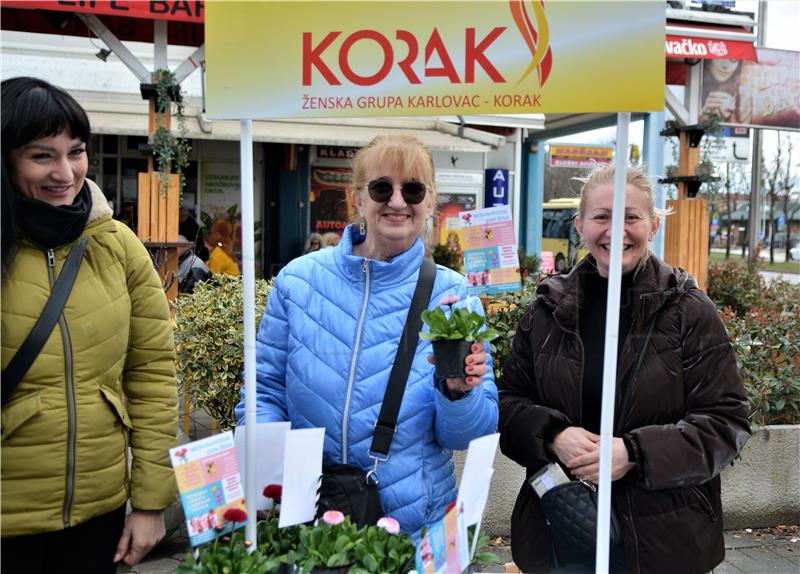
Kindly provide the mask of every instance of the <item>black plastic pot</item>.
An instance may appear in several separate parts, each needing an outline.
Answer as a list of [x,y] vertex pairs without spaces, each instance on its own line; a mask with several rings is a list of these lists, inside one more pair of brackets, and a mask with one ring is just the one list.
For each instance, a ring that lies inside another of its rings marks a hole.
[[469,355],[472,342],[462,339],[455,340],[435,340],[432,342],[433,348],[433,353],[436,360],[435,366],[435,370],[437,378],[462,378],[466,376],[465,369],[465,359]]

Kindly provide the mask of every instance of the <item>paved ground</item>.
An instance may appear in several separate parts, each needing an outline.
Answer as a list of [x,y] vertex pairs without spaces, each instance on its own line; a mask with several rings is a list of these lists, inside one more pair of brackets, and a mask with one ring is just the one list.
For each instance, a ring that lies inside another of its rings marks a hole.
[[[785,526],[766,529],[725,531],[726,559],[719,567],[714,570],[714,574],[800,574],[800,526]],[[151,553],[146,560],[133,568],[119,567],[117,574],[167,574],[175,572],[185,555],[188,544],[185,529],[180,529]],[[477,567],[476,572],[504,572],[504,563],[511,561],[510,540],[506,538],[496,538],[489,550],[497,554],[498,560],[495,564]]]

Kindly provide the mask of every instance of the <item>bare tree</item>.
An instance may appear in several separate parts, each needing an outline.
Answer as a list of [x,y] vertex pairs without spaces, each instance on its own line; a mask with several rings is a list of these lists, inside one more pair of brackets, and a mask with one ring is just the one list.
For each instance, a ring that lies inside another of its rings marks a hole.
[[790,257],[791,239],[791,224],[794,219],[796,214],[800,211],[800,201],[791,203],[790,198],[798,183],[798,178],[795,172],[797,168],[797,159],[793,155],[795,143],[795,137],[788,134],[786,148],[786,162],[782,173],[781,182],[779,193],[782,197],[783,211],[786,231],[785,252],[785,261],[789,261]]
[[[730,256],[731,243],[733,234],[733,224],[740,225],[741,221],[734,222],[733,215],[739,207],[736,195],[744,192],[748,193],[750,189],[748,165],[739,163],[733,164],[727,163],[726,175],[724,183],[727,213],[726,223],[727,227],[726,250],[726,261]],[[740,232],[740,243],[744,234]],[[746,201],[744,205],[748,205]]]
[[775,239],[777,228],[777,223],[775,215],[775,206],[778,196],[781,180],[781,173],[783,166],[783,158],[785,151],[782,146],[781,133],[777,132],[777,144],[775,154],[768,167],[766,161],[762,154],[761,160],[762,164],[762,186],[765,188],[769,202],[769,222],[767,228],[769,235],[769,247],[770,263],[774,263],[774,255]]
[[798,211],[798,207],[793,207],[790,213],[790,197],[797,184],[797,158],[794,157],[795,139],[793,135],[778,131],[776,135],[777,137],[774,155],[768,164],[762,157],[762,184],[766,190],[769,203],[770,262],[774,263],[775,242],[778,229],[778,219],[776,215],[776,206],[782,205],[787,235],[786,248],[787,260],[789,252],[789,232],[794,214]]

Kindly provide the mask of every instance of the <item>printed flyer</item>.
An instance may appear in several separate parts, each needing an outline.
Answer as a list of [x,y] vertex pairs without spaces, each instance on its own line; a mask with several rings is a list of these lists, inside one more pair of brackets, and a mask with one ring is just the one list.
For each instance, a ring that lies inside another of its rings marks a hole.
[[442,519],[431,526],[416,549],[416,570],[418,574],[460,573],[468,567],[470,562],[467,535],[467,530],[464,520],[463,504],[457,508],[454,503],[451,508]]
[[225,520],[224,515],[229,509],[236,508],[245,511],[244,494],[237,461],[233,433],[230,431],[170,449],[170,457],[175,472],[184,512],[191,545],[198,546],[244,525],[244,521],[235,523]]
[[499,206],[484,209],[461,212],[459,216],[461,224],[464,255],[464,269],[467,280],[467,291],[469,295],[482,295],[521,290],[521,286],[518,253],[510,206]]

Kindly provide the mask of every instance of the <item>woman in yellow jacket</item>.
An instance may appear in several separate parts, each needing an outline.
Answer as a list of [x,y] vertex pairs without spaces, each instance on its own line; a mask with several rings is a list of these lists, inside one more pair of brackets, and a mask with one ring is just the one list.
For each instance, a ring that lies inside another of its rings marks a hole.
[[234,276],[240,276],[240,270],[230,247],[230,242],[217,231],[212,231],[205,239],[205,243],[210,255],[207,264],[209,271],[213,274],[219,273]]
[[[2,572],[48,572],[54,563],[66,571],[113,573],[119,560],[135,565],[165,534],[163,511],[174,500],[176,486],[167,451],[176,444],[177,404],[173,336],[166,297],[147,251],[128,227],[116,221],[101,190],[85,177],[88,170],[87,146],[91,129],[85,111],[64,91],[35,78],[13,78],[2,82],[2,365],[4,372],[37,321],[71,250],[87,239],[75,281],[58,320],[38,354],[7,397],[7,377],[3,377],[1,478]],[[130,499],[132,511],[126,521],[126,502]],[[129,471],[128,448],[133,457]]]

